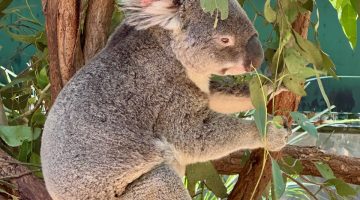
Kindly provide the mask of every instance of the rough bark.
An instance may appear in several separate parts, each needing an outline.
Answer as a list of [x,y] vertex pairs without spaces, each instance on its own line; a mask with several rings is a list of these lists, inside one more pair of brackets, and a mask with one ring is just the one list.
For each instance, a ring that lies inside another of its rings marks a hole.
[[[247,173],[240,176],[233,190],[230,194],[228,200],[240,200],[259,199],[264,191],[271,180],[272,176],[271,170],[270,157],[266,162],[264,169],[262,170],[263,165],[262,161],[256,161],[261,158],[262,150],[255,150],[251,155],[250,160],[255,160],[255,163],[251,161],[249,165],[250,169]],[[297,110],[301,97],[294,94],[288,91],[285,91],[274,97],[269,103],[268,106],[268,112],[272,114],[286,117],[288,120],[287,124],[291,125],[292,121],[290,116],[290,112]],[[303,14],[299,14],[296,20],[292,25],[295,31],[297,31],[301,36],[305,38],[307,37],[308,27],[310,19],[310,12],[306,12]],[[281,153],[274,152],[271,156],[275,159],[281,158]],[[262,175],[260,178],[260,172],[263,171]],[[260,181],[258,184],[258,179]]]
[[58,50],[59,64],[63,86],[65,85],[74,74],[76,72],[76,68],[75,64],[79,62],[76,60],[80,58],[75,56],[79,55],[77,54],[80,38],[79,30],[80,28],[79,24],[80,8],[80,1],[74,0],[68,0],[64,1],[58,1],[58,7],[57,30],[57,36]]
[[[83,66],[85,62],[94,56],[99,50],[103,48],[106,43],[109,34],[112,12],[114,8],[114,0],[89,0],[87,3],[86,0],[80,1],[75,0],[63,1],[42,0],[44,14],[46,21],[46,29],[48,42],[49,56],[49,73],[51,85],[51,98],[53,102],[63,87],[75,73],[79,69]],[[81,26],[82,17],[86,18],[83,30]],[[85,7],[81,6],[84,4],[88,5]],[[83,42],[84,46],[81,45]],[[81,33],[82,30],[84,34]]]
[[[10,193],[18,197],[22,200],[52,200],[48,193],[42,180],[34,176],[30,170],[19,163],[14,159],[9,156],[3,151],[0,148],[0,181],[6,182],[11,184],[16,187],[12,189],[9,187],[5,188],[0,185],[0,189],[4,189]],[[10,199],[7,197],[3,194],[0,193],[0,199]]]
[[[283,156],[290,156],[300,161],[303,167],[301,175],[322,176],[321,175],[314,165],[314,162],[320,161],[329,165],[332,169],[336,177],[344,180],[345,182],[353,184],[360,185],[360,158],[351,157],[338,155],[329,153],[326,153],[315,147],[303,147],[288,145],[279,153]],[[230,175],[239,174],[242,176],[247,173],[247,170],[251,169],[251,171],[256,170],[248,167],[262,163],[262,155],[259,151],[254,154],[254,160],[250,160],[246,166],[241,166],[240,161],[244,153],[241,151],[233,153],[228,156],[212,162],[220,174]],[[251,183],[254,180],[249,179]],[[244,185],[246,186],[249,182]]]
[[88,8],[87,13],[88,13],[85,22],[85,31],[84,35],[86,39],[84,46],[84,55],[85,63],[104,47],[108,39],[111,22],[111,18],[114,8],[114,0],[89,0]]
[[48,48],[49,71],[49,75],[51,84],[51,98],[53,102],[56,99],[57,95],[61,90],[63,86],[60,69],[58,53],[57,32],[57,27],[58,5],[58,1],[42,0],[43,10],[45,16],[46,22],[45,26],[46,28]]

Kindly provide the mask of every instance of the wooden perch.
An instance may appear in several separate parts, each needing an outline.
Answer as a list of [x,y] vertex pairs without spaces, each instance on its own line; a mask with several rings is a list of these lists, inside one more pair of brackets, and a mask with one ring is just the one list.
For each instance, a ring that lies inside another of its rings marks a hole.
[[[342,179],[348,183],[360,185],[360,158],[350,157],[326,153],[322,151],[315,147],[305,147],[293,146],[289,145],[279,152],[281,156],[290,156],[301,161],[303,168],[301,175],[321,176],[313,163],[319,161],[326,163],[331,167],[336,177]],[[212,162],[220,174],[225,174],[229,175],[234,174],[242,174],[247,173],[246,170],[255,170],[252,167],[262,161],[262,156],[257,156],[256,159],[247,161],[249,166],[241,166],[240,163],[241,158],[244,152],[240,151],[231,154],[228,156]]]

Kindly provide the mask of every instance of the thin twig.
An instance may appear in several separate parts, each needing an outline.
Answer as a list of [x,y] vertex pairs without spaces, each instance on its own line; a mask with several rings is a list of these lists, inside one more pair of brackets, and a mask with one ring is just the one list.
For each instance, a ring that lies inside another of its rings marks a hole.
[[312,198],[313,196],[313,199],[318,200],[318,198],[305,186],[300,182],[299,181],[292,177],[287,174],[283,173],[285,176],[294,182],[307,192]]
[[15,175],[9,176],[0,177],[0,180],[6,180],[19,178],[27,175],[33,174],[35,172],[40,172],[40,170],[32,170],[34,171],[30,171]]
[[28,166],[36,167],[40,168],[42,166],[40,165],[31,163],[27,163],[18,161],[11,161],[0,158],[0,164],[1,162],[3,163],[14,164]]
[[39,98],[35,105],[33,109],[27,111],[13,119],[12,120],[12,121],[22,118],[24,118],[33,114],[41,105],[46,95],[45,93],[48,91],[51,85],[49,83],[44,89],[39,92]]

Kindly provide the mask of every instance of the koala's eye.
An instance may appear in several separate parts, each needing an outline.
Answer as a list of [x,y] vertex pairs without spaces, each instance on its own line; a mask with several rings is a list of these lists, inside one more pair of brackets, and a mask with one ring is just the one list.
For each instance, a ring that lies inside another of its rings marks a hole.
[[219,45],[220,44],[221,46],[225,46],[225,47],[229,46],[233,46],[235,42],[234,39],[235,41],[234,37],[226,35],[217,35],[215,38],[215,39]]

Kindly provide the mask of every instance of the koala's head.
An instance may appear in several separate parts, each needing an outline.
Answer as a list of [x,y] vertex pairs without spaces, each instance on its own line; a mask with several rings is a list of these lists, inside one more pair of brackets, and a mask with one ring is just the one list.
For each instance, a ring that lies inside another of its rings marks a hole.
[[146,29],[153,26],[159,26],[172,32],[172,39],[171,44],[174,52],[178,59],[186,69],[199,74],[234,75],[242,74],[247,72],[260,65],[263,59],[263,51],[254,27],[244,11],[236,0],[229,0],[229,17],[225,20],[219,19],[216,27],[214,27],[215,18],[215,14],[205,13],[200,6],[200,0],[126,0],[123,4],[127,16],[126,21],[129,25],[133,25],[138,29]]

